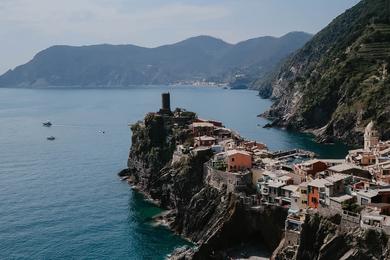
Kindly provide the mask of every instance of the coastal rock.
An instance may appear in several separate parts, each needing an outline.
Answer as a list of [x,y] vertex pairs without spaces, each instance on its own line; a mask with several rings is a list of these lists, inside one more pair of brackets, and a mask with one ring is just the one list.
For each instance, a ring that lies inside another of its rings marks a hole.
[[170,259],[224,259],[227,255],[230,248],[249,242],[265,245],[270,251],[274,250],[282,237],[285,219],[287,215],[287,209],[266,206],[256,209],[249,209],[244,206],[237,194],[229,193],[224,189],[216,189],[206,183],[203,170],[205,162],[210,159],[212,154],[211,150],[204,150],[182,154],[173,159],[177,142],[192,144],[192,133],[188,129],[189,124],[193,121],[195,114],[187,112],[186,120],[178,119],[171,115],[162,115],[158,113],[149,113],[142,122],[138,122],[132,126],[132,146],[129,154],[128,169],[121,171],[120,176],[128,175],[132,185],[140,192],[163,208],[169,209],[169,213],[158,216],[158,222],[167,224],[171,230],[194,243],[195,247],[177,249],[170,255]]
[[363,259],[390,259],[390,242],[387,236],[383,233],[373,230],[363,230],[359,228],[348,227],[345,223],[340,222],[340,216],[332,217],[326,217],[316,214],[312,215],[308,215],[302,227],[300,238],[300,242],[298,247],[284,246],[274,253],[274,259],[279,260],[284,260],[291,259],[295,260],[302,259],[315,259],[319,260],[332,259],[344,259],[348,260]]

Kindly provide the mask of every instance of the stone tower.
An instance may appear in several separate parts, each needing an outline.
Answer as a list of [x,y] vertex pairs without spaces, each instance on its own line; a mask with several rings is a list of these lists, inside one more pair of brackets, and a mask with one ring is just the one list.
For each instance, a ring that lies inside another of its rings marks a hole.
[[372,120],[366,127],[365,129],[364,138],[364,150],[369,151],[367,150],[371,150],[374,147],[379,143],[379,136],[378,131],[377,131],[373,122]]
[[170,115],[172,114],[170,104],[170,94],[169,92],[167,93],[162,93],[162,106],[159,112],[161,114]]

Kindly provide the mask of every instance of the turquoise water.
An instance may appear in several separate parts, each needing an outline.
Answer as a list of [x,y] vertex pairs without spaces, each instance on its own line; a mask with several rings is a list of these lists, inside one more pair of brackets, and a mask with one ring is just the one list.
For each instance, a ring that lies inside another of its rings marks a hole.
[[[160,103],[160,92],[167,91],[167,86],[129,89],[90,89],[86,90],[70,89],[0,89],[0,259],[67,259],[71,258],[94,259],[163,259],[165,255],[185,242],[165,229],[152,226],[149,218],[161,211],[130,190],[127,184],[119,181],[116,173],[125,167],[130,145],[130,132],[127,125],[143,118],[145,112],[158,110]],[[270,102],[257,97],[255,91],[234,91],[206,88],[170,88],[173,106],[179,106],[198,112],[200,116],[224,121],[227,126],[237,129],[242,135],[267,143],[271,149],[284,149],[298,147],[311,149],[323,156],[336,158],[345,155],[345,147],[338,145],[327,146],[315,144],[307,136],[274,129],[264,129],[256,125],[267,122],[255,116],[269,107]],[[42,127],[40,122],[50,120],[55,124],[50,128]],[[56,137],[56,141],[47,141],[46,137],[52,135]],[[103,129],[105,134],[99,133]]]

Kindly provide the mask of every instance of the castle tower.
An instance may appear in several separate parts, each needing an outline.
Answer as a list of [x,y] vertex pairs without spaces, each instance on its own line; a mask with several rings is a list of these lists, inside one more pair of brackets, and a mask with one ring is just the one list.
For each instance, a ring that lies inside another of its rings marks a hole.
[[373,122],[372,120],[366,127],[365,129],[364,138],[364,150],[369,151],[379,143],[379,136],[378,131],[377,131]]
[[159,112],[160,114],[164,114],[168,115],[172,114],[170,104],[170,94],[169,92],[167,93],[162,93],[162,106]]

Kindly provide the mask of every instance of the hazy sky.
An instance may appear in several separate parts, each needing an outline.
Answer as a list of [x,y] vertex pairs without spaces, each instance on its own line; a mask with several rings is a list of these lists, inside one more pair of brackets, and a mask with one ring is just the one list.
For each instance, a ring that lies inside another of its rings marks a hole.
[[50,46],[58,44],[75,45],[84,45],[104,43],[121,44],[130,43],[150,47],[175,42],[195,35],[211,35],[233,43],[250,38],[266,35],[280,36],[291,31],[304,31],[312,33],[317,32],[345,10],[356,4],[360,0],[203,0],[62,0],[0,0],[0,73],[30,60],[37,52]]

